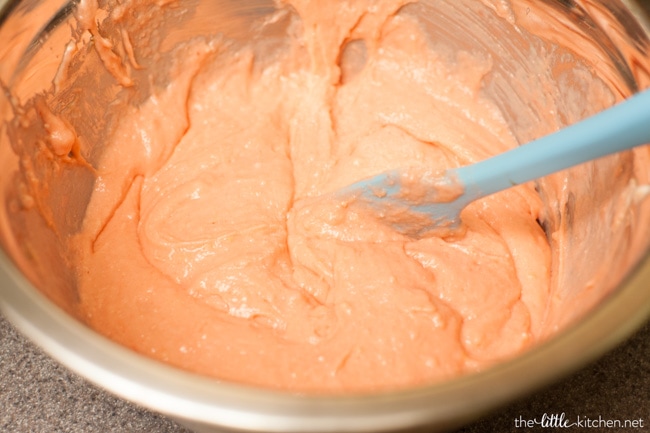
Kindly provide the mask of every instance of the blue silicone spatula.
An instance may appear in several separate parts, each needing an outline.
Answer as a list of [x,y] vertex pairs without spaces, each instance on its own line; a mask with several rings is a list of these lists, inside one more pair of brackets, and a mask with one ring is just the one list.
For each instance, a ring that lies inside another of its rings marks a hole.
[[[452,230],[460,225],[460,212],[471,202],[511,187],[537,179],[573,166],[650,142],[650,90],[646,90],[608,109],[549,135],[477,163],[444,171],[437,179],[430,179],[431,173],[421,179],[424,188],[430,188],[432,193],[415,197],[405,189],[413,189],[412,176],[406,186],[404,182],[404,172],[399,170],[388,171],[355,183],[339,191],[340,196],[359,198],[381,217],[388,213],[393,216],[385,220],[398,231],[417,237],[438,229]],[[442,185],[445,189],[459,191],[450,197],[448,193],[435,194],[435,188]],[[404,220],[417,214],[420,222],[414,227],[411,222]],[[391,211],[395,209],[402,209],[401,213]]]

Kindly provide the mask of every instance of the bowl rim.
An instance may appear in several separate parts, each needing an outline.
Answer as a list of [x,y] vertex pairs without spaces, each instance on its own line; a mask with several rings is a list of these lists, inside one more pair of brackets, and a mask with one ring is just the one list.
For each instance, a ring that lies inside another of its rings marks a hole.
[[457,426],[515,398],[560,378],[590,362],[626,339],[650,317],[650,250],[632,270],[619,287],[590,311],[554,336],[518,356],[480,372],[463,376],[440,383],[401,390],[349,395],[308,395],[266,389],[220,381],[176,368],[134,352],[101,335],[66,313],[35,288],[20,272],[4,251],[0,250],[0,310],[21,332],[53,358],[82,377],[115,395],[178,420],[241,430],[258,430],[280,432],[389,431],[420,426]]

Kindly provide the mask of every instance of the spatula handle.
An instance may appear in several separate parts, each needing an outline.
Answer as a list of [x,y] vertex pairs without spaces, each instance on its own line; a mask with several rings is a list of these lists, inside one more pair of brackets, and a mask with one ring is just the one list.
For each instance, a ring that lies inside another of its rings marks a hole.
[[552,134],[475,164],[453,170],[458,178],[465,186],[466,195],[470,201],[502,190],[517,184],[524,183],[579,164],[650,142],[650,90],[646,90],[606,110]]

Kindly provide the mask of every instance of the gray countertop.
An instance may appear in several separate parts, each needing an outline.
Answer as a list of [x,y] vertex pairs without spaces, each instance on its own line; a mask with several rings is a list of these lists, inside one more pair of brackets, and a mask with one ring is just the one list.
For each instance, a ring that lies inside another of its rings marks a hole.
[[[0,433],[75,432],[121,432],[190,433],[186,429],[166,418],[119,399],[88,383],[55,362],[17,332],[4,318],[0,317]],[[650,322],[629,340],[598,361],[562,381],[532,395],[519,400],[462,429],[457,433],[510,432],[627,432],[641,433],[650,432]],[[602,427],[596,428],[551,428],[539,426],[527,429],[521,423],[548,415],[566,413],[566,419],[574,422],[580,417],[602,422],[609,420],[633,421],[644,427],[623,429]]]

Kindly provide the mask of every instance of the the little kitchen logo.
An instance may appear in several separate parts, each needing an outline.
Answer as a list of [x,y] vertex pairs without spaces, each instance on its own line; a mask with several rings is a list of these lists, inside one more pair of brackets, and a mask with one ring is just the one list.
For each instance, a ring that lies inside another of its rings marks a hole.
[[514,420],[515,428],[532,428],[536,427],[545,428],[592,428],[596,429],[613,428],[630,428],[641,429],[645,427],[643,418],[633,419],[607,419],[600,416],[596,418],[583,417],[579,416],[575,419],[568,419],[565,413],[555,414],[550,414],[544,413],[540,418],[530,419],[526,419],[520,416]]

